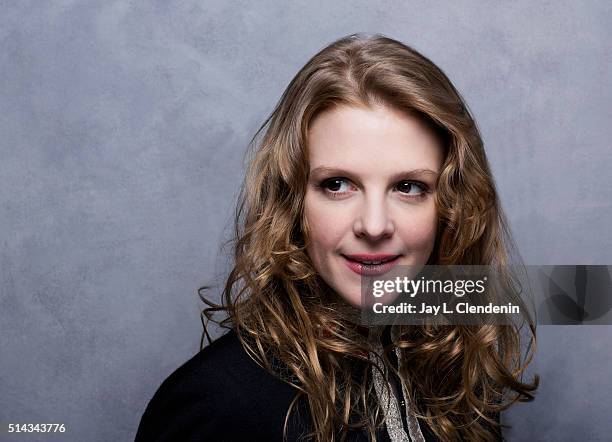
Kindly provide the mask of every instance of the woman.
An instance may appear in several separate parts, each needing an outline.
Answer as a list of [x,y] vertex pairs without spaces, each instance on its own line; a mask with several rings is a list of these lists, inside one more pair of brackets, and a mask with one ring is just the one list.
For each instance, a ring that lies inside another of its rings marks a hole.
[[[225,286],[223,307],[210,302],[204,313],[210,320],[215,311],[227,311],[228,317],[219,323],[230,330],[173,373],[158,390],[142,418],[136,440],[294,440],[426,440],[499,440],[499,413],[518,400],[531,400],[539,379],[527,384],[520,378],[530,358],[523,359],[519,329],[512,326],[361,326],[355,318],[360,305],[360,274],[385,270],[384,260],[403,265],[444,264],[504,265],[508,262],[510,238],[498,201],[479,131],[464,102],[444,73],[424,56],[397,41],[380,36],[353,35],[334,42],[312,58],[292,80],[272,114],[257,133],[262,133],[247,171],[236,216],[235,263]],[[535,330],[530,327],[529,345],[535,340]]]

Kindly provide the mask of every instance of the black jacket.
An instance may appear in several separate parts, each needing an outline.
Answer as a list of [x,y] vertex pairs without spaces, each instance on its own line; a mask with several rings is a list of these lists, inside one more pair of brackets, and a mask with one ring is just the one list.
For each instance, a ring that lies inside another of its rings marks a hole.
[[[282,431],[285,417],[290,403],[296,394],[296,390],[270,374],[254,362],[246,353],[234,331],[230,331],[205,348],[171,374],[161,385],[149,403],[142,417],[136,436],[135,442],[156,441],[228,441],[282,441]],[[296,441],[307,427],[309,420],[309,415],[305,399],[302,397],[297,414],[292,411],[287,441]],[[360,432],[349,433],[348,441],[354,442],[369,441],[366,431]],[[423,435],[428,442],[437,440],[423,421],[419,421]],[[377,441],[390,441],[385,427],[377,431]]]

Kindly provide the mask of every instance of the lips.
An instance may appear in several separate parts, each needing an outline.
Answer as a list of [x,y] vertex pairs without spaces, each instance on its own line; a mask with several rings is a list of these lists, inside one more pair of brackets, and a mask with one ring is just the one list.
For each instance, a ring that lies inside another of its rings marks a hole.
[[342,255],[351,260],[363,263],[370,264],[377,264],[381,262],[390,261],[396,258],[401,255],[393,254],[353,254],[349,255]]
[[387,254],[353,254],[349,255],[342,255],[348,267],[357,274],[367,276],[377,276],[386,273],[398,263],[401,255]]

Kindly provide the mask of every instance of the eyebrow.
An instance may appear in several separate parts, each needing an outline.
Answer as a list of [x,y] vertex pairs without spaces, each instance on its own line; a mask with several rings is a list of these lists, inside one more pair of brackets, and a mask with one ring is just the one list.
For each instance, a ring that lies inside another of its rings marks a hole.
[[[437,177],[439,173],[427,168],[419,168],[421,169],[416,169],[404,171],[394,174],[390,179],[395,180],[402,178],[413,178],[425,176],[429,176],[433,178]],[[327,173],[340,175],[353,176],[354,174],[341,168],[324,166],[321,166],[309,171],[313,175],[321,173],[327,174]]]

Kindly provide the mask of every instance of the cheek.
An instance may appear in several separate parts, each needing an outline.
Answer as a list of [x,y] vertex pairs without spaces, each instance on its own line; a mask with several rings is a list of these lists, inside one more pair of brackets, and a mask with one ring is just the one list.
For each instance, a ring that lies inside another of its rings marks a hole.
[[307,197],[305,202],[304,215],[309,234],[309,243],[308,250],[312,258],[314,259],[328,252],[332,252],[337,249],[350,224],[346,218],[346,211],[336,210],[329,205],[322,202],[310,199]]
[[400,235],[405,243],[412,249],[430,249],[435,241],[437,226],[437,217],[435,209],[421,213],[414,217],[411,223],[406,223],[403,227]]

